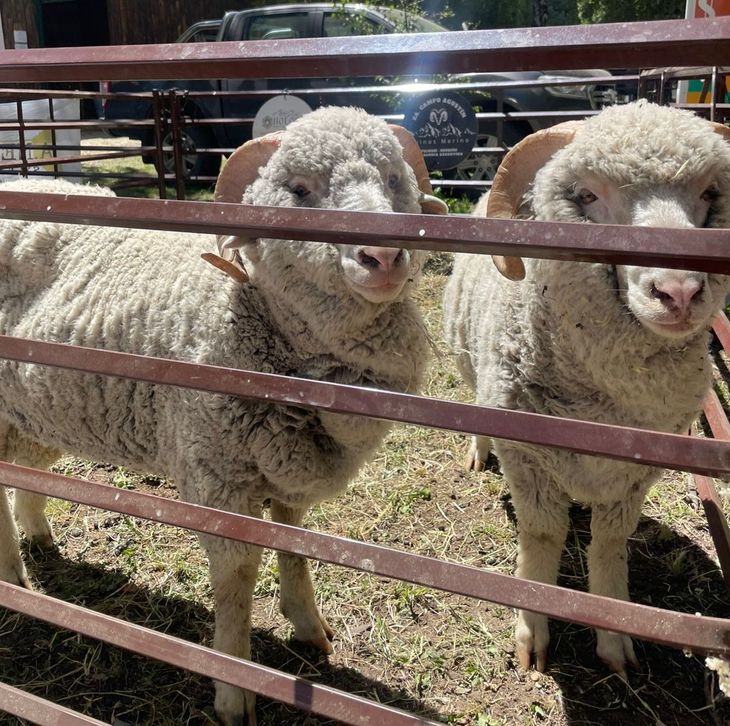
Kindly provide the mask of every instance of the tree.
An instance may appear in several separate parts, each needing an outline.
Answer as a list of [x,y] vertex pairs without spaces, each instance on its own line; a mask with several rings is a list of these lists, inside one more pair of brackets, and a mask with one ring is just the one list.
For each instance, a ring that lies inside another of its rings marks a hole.
[[655,20],[685,17],[685,0],[577,0],[577,11],[580,23],[628,22],[643,20]]

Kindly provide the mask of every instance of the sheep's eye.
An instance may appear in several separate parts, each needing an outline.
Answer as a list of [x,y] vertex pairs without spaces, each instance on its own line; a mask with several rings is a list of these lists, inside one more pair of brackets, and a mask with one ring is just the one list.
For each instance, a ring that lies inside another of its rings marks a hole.
[[292,193],[299,199],[303,199],[309,196],[310,192],[307,188],[302,185],[297,185],[291,189]]
[[396,174],[391,174],[388,178],[387,182],[389,189],[393,190],[397,188],[400,180],[399,176]]
[[718,199],[719,195],[719,190],[715,187],[708,187],[701,195],[701,199],[706,202],[712,202]]
[[577,200],[583,205],[589,205],[597,200],[597,196],[592,192],[588,189],[582,187],[577,194]]

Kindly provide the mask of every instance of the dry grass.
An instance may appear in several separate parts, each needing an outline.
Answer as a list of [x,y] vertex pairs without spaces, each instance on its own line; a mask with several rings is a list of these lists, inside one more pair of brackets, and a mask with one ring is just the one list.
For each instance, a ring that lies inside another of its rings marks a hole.
[[[636,644],[643,669],[626,684],[606,674],[592,652],[592,637],[585,628],[554,623],[551,665],[546,675],[521,673],[515,666],[512,639],[513,613],[508,609],[332,566],[314,565],[318,598],[337,634],[335,655],[327,659],[291,641],[289,625],[278,612],[276,559],[267,553],[256,593],[253,644],[256,661],[451,723],[478,726],[505,724],[717,724],[728,716],[727,704],[715,701],[715,689],[698,658],[648,643]],[[311,528],[509,573],[515,565],[515,531],[507,493],[498,472],[466,475],[459,464],[467,444],[460,436],[412,427],[396,427],[377,456],[342,497],[314,509],[309,522]],[[55,503],[52,513],[59,549],[45,556],[25,552],[36,587],[49,594],[198,642],[210,642],[213,613],[205,561],[194,536],[182,531],[76,505]],[[212,688],[206,680],[4,611],[1,617],[0,679],[116,724],[212,724]],[[672,475],[654,489],[631,547],[631,587],[635,600],[682,611],[727,616],[727,595],[715,561],[704,518],[697,512],[683,475]],[[175,492],[167,483],[67,458],[60,465],[60,471],[170,496]],[[586,586],[581,556],[589,532],[586,515],[577,511],[563,567],[562,583],[582,590]],[[427,387],[430,395],[462,400],[470,398],[446,353],[434,361]],[[445,277],[427,277],[419,295],[433,339],[440,340],[439,300]],[[327,723],[262,699],[259,718],[263,725]]]
[[[512,610],[337,567],[314,564],[314,576],[321,607],[336,631],[335,654],[328,659],[290,640],[290,626],[278,612],[276,558],[266,553],[255,597],[253,648],[256,661],[447,722],[467,726],[496,726],[504,724],[674,726],[730,723],[730,710],[698,658],[649,643],[636,643],[642,667],[627,684],[605,672],[593,653],[592,634],[584,627],[553,623],[550,665],[547,674],[523,673],[515,666]],[[510,574],[515,564],[515,528],[507,492],[498,471],[467,475],[460,465],[467,446],[463,437],[415,427],[396,427],[374,460],[342,496],[313,510],[308,523],[311,528]],[[24,553],[38,590],[140,624],[198,642],[211,642],[213,613],[205,560],[194,536],[186,532],[72,504],[53,503],[52,513],[58,548],[49,554]],[[114,724],[213,724],[211,682],[7,611],[0,611],[0,679]],[[671,474],[651,492],[639,529],[630,544],[631,592],[636,601],[681,611],[728,617],[728,599],[704,520],[682,474]],[[68,458],[60,463],[59,471],[173,497],[171,484]],[[560,582],[580,590],[586,586],[582,554],[589,534],[586,513],[576,510]],[[445,352],[432,364],[427,394],[457,400],[471,399]],[[440,297],[446,277],[427,276],[418,296],[433,340],[440,341]],[[333,724],[261,698],[258,715],[263,726]],[[17,719],[0,716],[0,723],[17,723]]]

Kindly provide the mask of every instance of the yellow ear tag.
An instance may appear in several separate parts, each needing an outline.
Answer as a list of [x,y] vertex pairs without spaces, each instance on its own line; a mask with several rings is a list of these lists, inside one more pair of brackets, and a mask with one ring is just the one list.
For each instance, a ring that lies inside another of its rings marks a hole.
[[249,276],[242,264],[227,260],[213,253],[202,253],[201,258],[223,272],[236,281],[242,284],[249,282]]

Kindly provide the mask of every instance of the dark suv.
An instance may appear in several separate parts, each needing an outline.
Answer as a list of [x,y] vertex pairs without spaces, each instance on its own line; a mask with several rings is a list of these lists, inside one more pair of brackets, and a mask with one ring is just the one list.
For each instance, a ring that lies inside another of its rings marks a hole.
[[[129,92],[175,89],[192,94],[185,99],[184,113],[187,118],[199,121],[207,118],[252,119],[269,95],[214,96],[212,92],[267,92],[274,96],[285,92],[300,96],[312,109],[324,105],[358,105],[375,114],[397,116],[414,100],[414,83],[393,87],[394,79],[372,78],[318,78],[314,79],[155,81],[112,83],[110,91]],[[239,11],[228,11],[220,21],[202,21],[186,31],[180,40],[190,42],[203,38],[193,28],[200,27],[210,37],[213,25],[217,23],[216,41],[274,40],[413,32],[449,32],[446,28],[426,18],[393,8],[378,8],[358,4],[312,3],[271,6]],[[449,82],[476,84],[543,82],[551,81],[556,85],[520,86],[501,90],[504,111],[530,112],[565,111],[589,112],[615,100],[608,70],[582,70],[545,74],[538,71],[468,74],[447,78]],[[196,153],[197,149],[235,147],[252,136],[251,121],[242,124],[188,125],[183,130],[186,173],[190,175],[216,175],[220,164],[220,155]],[[532,131],[557,121],[538,117],[504,123],[502,137],[498,140],[496,121],[479,119],[477,145],[492,147],[501,143],[511,146]],[[491,178],[499,161],[500,154],[474,154],[460,163],[450,175],[463,179],[482,180]],[[111,98],[106,105],[105,117],[111,120],[151,118],[151,102],[144,98],[124,100]],[[487,112],[497,110],[496,89],[463,88],[460,92],[478,111]],[[152,130],[136,128],[129,129],[129,135],[140,139],[146,147],[153,144]],[[400,85],[406,81],[431,81],[430,79],[397,79]],[[388,92],[374,93],[372,86],[388,88]],[[164,165],[171,171],[173,163],[170,154]],[[355,87],[370,87],[370,91],[352,92]],[[587,83],[576,83],[580,78],[594,79]],[[606,84],[597,85],[595,79],[607,79]],[[170,146],[171,138],[169,134],[162,142]]]

